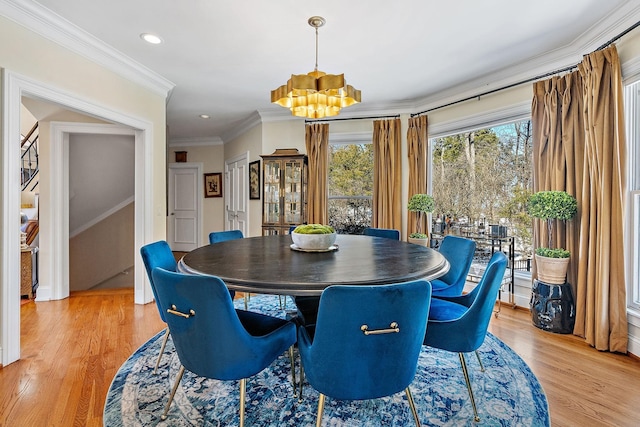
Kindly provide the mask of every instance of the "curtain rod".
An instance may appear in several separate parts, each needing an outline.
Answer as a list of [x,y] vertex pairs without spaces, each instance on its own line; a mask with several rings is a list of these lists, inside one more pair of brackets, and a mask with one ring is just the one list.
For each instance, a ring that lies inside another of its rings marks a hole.
[[[501,87],[462,99],[428,109],[418,113],[414,113],[409,116],[412,118],[429,112],[478,98],[500,91],[512,88],[524,84],[536,81],[546,77],[570,71],[578,67],[578,63],[574,65],[540,75]],[[609,46],[631,31],[640,26],[640,20],[630,27],[596,49],[593,52],[602,50]]]
[[305,124],[311,123],[330,122],[334,121],[357,120],[365,120],[377,119],[396,118],[400,118],[399,114],[396,115],[378,116],[361,117],[347,118],[324,119],[305,119]]

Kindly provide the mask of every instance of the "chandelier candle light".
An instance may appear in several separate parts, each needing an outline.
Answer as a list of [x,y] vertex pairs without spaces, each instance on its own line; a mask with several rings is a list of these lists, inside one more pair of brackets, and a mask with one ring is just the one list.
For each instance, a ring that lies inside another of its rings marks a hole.
[[316,40],[316,55],[315,70],[306,74],[292,75],[286,84],[271,92],[271,102],[290,109],[294,116],[316,119],[338,115],[341,109],[360,102],[362,97],[360,91],[345,83],[344,74],[335,75],[326,73],[318,70],[318,28],[325,24],[325,19],[319,16],[314,16],[308,19],[309,25],[315,28]]

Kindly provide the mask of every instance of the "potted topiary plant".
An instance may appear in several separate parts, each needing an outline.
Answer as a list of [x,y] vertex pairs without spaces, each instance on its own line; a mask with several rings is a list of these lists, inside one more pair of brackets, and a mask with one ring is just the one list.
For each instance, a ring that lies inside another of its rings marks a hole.
[[427,194],[414,194],[410,199],[407,206],[408,211],[416,213],[416,232],[409,234],[409,242],[426,246],[428,245],[428,234],[422,232],[422,224],[424,223],[423,218],[425,214],[432,213],[435,207],[435,203],[433,197]]
[[567,221],[573,218],[577,212],[577,202],[575,198],[564,191],[540,191],[531,196],[528,203],[527,210],[531,216],[545,221],[548,235],[548,247],[538,247],[535,251],[535,255],[538,274],[538,279],[543,282],[551,284],[564,284],[566,280],[566,273],[570,257],[570,253],[567,249],[553,247],[553,228],[555,220]]

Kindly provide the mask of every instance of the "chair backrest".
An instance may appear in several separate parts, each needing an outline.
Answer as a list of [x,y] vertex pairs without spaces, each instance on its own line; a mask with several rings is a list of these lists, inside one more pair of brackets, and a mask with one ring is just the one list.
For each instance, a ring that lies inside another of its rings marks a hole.
[[[469,352],[477,350],[484,341],[497,297],[507,266],[507,256],[501,252],[495,252],[489,262],[479,283],[470,293],[464,296],[467,301],[472,301],[468,309],[460,318],[449,321],[429,321],[429,330],[425,338],[425,345],[432,345],[429,339],[437,339],[438,343],[435,347],[458,352]],[[455,326],[456,334],[450,327]]]
[[[320,392],[333,398],[351,400],[371,399],[390,395],[403,390],[411,383],[414,377],[425,331],[431,296],[430,282],[420,280],[405,283],[374,286],[329,286],[321,295],[313,340],[307,351],[300,351],[306,377],[311,385]],[[387,330],[397,327],[397,331],[377,334],[375,330]],[[371,333],[365,334],[364,324]]]
[[154,297],[159,310],[161,319],[166,323],[164,311],[160,307],[155,283],[152,276],[153,268],[160,267],[166,270],[176,271],[177,267],[177,263],[170,247],[166,241],[162,240],[141,247],[140,251],[147,275],[149,279]]
[[[281,353],[282,349],[270,349],[263,342],[260,331],[249,334],[238,317],[230,295],[223,281],[217,277],[211,276],[184,274],[157,268],[152,273],[157,286],[160,303],[164,311],[171,310],[185,315],[166,313],[166,319],[177,354],[182,365],[188,370],[200,376],[222,380],[235,380],[249,377],[261,371]],[[285,349],[295,341],[295,329],[292,324],[292,342],[287,344]],[[255,313],[249,313],[257,317],[262,315]]]
[[439,280],[446,283],[450,286],[447,290],[447,295],[461,295],[464,288],[465,283],[474,255],[476,247],[475,241],[457,236],[447,235],[443,240],[438,251],[446,258],[450,265],[449,271],[444,275],[438,278]]
[[369,227],[364,229],[363,234],[369,236],[379,237],[392,239],[396,240],[400,240],[400,232],[394,229],[390,229],[378,228]]
[[210,244],[218,243],[225,241],[244,238],[243,232],[240,230],[228,230],[230,231],[212,232],[209,235],[209,240]]

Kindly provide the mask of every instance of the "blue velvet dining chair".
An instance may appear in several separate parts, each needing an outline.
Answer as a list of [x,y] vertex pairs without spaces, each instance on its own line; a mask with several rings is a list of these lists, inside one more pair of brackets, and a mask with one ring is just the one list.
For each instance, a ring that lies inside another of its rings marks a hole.
[[[177,264],[173,253],[170,247],[166,241],[162,240],[142,246],[140,250],[141,255],[151,287],[161,320],[166,324],[165,313],[161,308],[158,297],[156,287],[153,280],[152,273],[153,268],[158,267],[171,271],[176,271]],[[166,346],[170,334],[168,326],[166,328],[161,347],[156,364],[153,372],[156,373]]]
[[400,232],[395,229],[377,228],[369,227],[363,230],[363,235],[386,238],[396,240],[400,240]]
[[[238,229],[234,230],[231,230],[215,232],[211,232],[209,235],[209,240],[210,244],[213,244],[231,240],[240,239],[244,238],[244,235],[242,231]],[[248,302],[250,298],[250,294],[247,292],[245,292],[243,297],[245,310],[248,309]]]
[[472,240],[450,235],[446,235],[443,240],[438,251],[446,258],[450,265],[449,271],[444,275],[431,281],[432,285],[432,297],[437,298],[443,296],[460,296],[463,292],[466,280],[474,255],[476,247],[476,243]]
[[152,275],[156,283],[161,307],[166,313],[166,319],[181,366],[163,414],[161,418],[165,418],[186,369],[198,376],[224,381],[231,380],[239,380],[240,392],[239,425],[244,426],[246,393],[246,379],[265,369],[278,357],[288,350],[291,364],[292,385],[295,393],[295,374],[293,360],[293,346],[296,341],[296,326],[293,322],[258,313],[235,309],[231,298],[223,281],[215,276],[191,275],[154,268]]
[[496,252],[491,258],[479,283],[472,291],[462,296],[434,298],[432,299],[429,314],[429,319],[424,344],[431,347],[458,353],[463,373],[473,409],[475,422],[480,421],[466,364],[464,353],[475,352],[479,359],[477,351],[484,341],[493,310],[507,265],[507,257],[501,252]]
[[415,376],[428,316],[431,288],[429,282],[421,280],[406,283],[372,286],[354,286],[336,285],[326,288],[321,295],[317,321],[315,325],[298,327],[298,345],[301,362],[299,395],[301,400],[305,375],[309,384],[320,393],[316,426],[321,426],[325,396],[341,400],[367,400],[392,395],[404,390],[416,425],[420,423],[409,386]]
[[226,230],[228,231],[211,232],[209,235],[209,240],[210,244],[212,244],[236,239],[240,239],[244,238],[243,232],[240,230]]
[[[161,320],[166,324],[165,312],[161,309],[158,298],[157,288],[152,276],[152,272],[155,267],[160,267],[166,270],[172,271],[176,271],[177,267],[177,263],[174,255],[169,245],[166,241],[162,240],[141,247],[140,252],[151,287]],[[161,347],[156,364],[153,372],[156,373],[160,363],[161,358],[164,352],[170,333],[169,328],[166,327]],[[230,296],[233,299],[235,292],[229,289]]]
[[[314,324],[317,316],[319,300],[319,297],[313,296],[299,296],[293,298],[296,305],[298,316],[303,323],[308,324]],[[363,235],[375,237],[387,238],[394,240],[400,240],[400,231],[393,229],[378,228],[368,227],[363,230]]]

